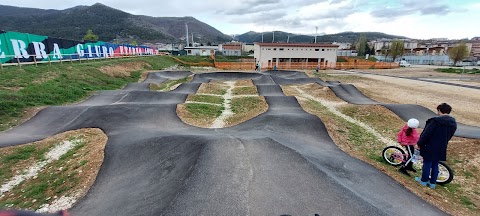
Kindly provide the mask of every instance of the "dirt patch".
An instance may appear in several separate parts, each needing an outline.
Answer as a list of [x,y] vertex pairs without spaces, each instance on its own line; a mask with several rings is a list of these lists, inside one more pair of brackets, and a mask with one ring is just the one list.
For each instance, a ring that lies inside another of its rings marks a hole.
[[138,83],[144,82],[148,77],[149,73],[158,72],[158,70],[146,70],[148,71],[144,71],[142,72],[138,81]]
[[[10,208],[36,210],[42,206],[49,210],[48,205],[61,197],[68,196],[75,196],[66,208],[69,208],[77,200],[85,195],[95,180],[101,165],[103,162],[105,145],[108,137],[99,129],[82,129],[78,130],[65,132],[43,140],[28,144],[4,148],[0,149],[3,155],[16,150],[15,149],[31,146],[39,149],[33,160],[39,161],[44,153],[54,146],[65,141],[74,140],[81,140],[81,144],[69,151],[58,160],[48,164],[34,177],[24,181],[10,191],[3,194],[0,200],[0,208]],[[33,162],[28,159],[27,163],[22,162],[17,163],[23,167],[18,167],[12,170],[13,174],[20,170],[24,170]],[[55,212],[58,209],[50,209]]]
[[228,88],[229,87],[223,84],[212,82],[214,83],[202,83],[197,92],[199,94],[208,94],[223,95],[225,94]]
[[129,77],[131,72],[143,70],[145,66],[149,66],[149,64],[144,62],[129,62],[127,63],[122,63],[100,67],[99,70],[103,73],[109,76],[114,77]]
[[246,80],[238,80],[235,84],[236,87],[244,86],[245,87],[250,86],[254,86],[253,83],[254,82],[250,79]]
[[389,75],[407,77],[449,77],[453,78],[461,76],[464,77],[468,77],[472,78],[479,77],[478,75],[468,74],[459,75],[459,74],[448,73],[438,72],[434,70],[437,68],[425,67],[400,67],[402,68],[386,69],[367,69],[357,70],[360,71],[376,74]]

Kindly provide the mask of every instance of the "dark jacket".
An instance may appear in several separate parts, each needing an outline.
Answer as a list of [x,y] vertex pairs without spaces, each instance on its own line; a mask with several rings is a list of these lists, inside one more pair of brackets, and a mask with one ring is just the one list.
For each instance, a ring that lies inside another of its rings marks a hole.
[[417,143],[420,148],[421,155],[425,160],[436,161],[446,161],[446,155],[448,142],[452,137],[457,129],[457,125],[455,119],[448,115],[444,115],[431,118],[427,120],[425,128],[421,134],[418,143]]

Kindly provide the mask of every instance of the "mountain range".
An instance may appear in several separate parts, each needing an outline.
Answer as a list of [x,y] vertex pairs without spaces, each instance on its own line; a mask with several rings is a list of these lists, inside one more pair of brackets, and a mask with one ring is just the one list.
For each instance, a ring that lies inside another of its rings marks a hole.
[[[186,28],[184,24],[188,24],[189,32],[193,33],[194,41],[202,43],[222,43],[232,40],[232,37],[224,34],[215,28],[192,17],[155,17],[139,15],[135,15],[97,3],[91,6],[78,6],[62,10],[29,8],[0,5],[0,30],[22,32],[75,40],[81,40],[88,29],[92,29],[94,33],[99,36],[99,40],[122,43],[130,43],[134,41],[141,43],[153,43],[157,42],[170,43],[185,42]],[[271,32],[263,32],[263,42],[297,42],[310,43],[314,42],[314,36],[275,31],[275,35]],[[345,32],[341,33],[321,35],[317,36],[317,42],[343,42],[354,43],[359,37],[360,32]],[[233,40],[249,43],[262,42],[262,33],[251,31],[240,35],[236,35]],[[364,32],[369,40],[385,38],[404,38],[406,37],[390,35],[378,32]],[[193,34],[189,34],[190,40]]]
[[[260,42],[262,41],[262,33],[263,35],[263,42],[289,42],[293,43],[297,42],[312,43],[315,41],[315,36],[289,33],[288,32],[276,31],[273,35],[273,32],[255,32],[251,31],[249,32],[235,36],[235,40],[245,42],[247,43]],[[330,43],[334,42],[349,43],[355,43],[358,39],[360,34],[364,33],[369,40],[382,39],[384,38],[389,39],[402,39],[407,37],[391,35],[379,32],[341,32],[343,33],[331,34],[323,34],[317,36],[317,43]]]
[[188,24],[189,32],[194,34],[194,41],[217,43],[231,40],[231,37],[224,34],[211,26],[200,21],[192,17],[154,17],[134,15],[97,3],[91,6],[78,6],[62,10],[48,10],[0,5],[0,29],[6,31],[14,31],[51,36],[75,40],[81,40],[86,33],[88,29],[92,29],[94,34],[99,35],[99,40],[106,41],[115,41],[121,43],[126,43],[134,41],[141,42],[178,42],[185,39],[185,24]]

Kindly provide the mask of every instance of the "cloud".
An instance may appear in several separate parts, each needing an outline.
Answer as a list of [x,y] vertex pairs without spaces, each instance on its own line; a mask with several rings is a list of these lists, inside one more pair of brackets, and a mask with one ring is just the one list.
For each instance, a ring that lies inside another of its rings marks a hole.
[[371,11],[371,16],[379,18],[387,18],[394,19],[398,17],[407,16],[414,14],[427,15],[444,15],[449,14],[452,10],[449,5],[438,3],[440,2],[435,2],[428,0],[401,0],[399,5],[395,7],[387,6]]

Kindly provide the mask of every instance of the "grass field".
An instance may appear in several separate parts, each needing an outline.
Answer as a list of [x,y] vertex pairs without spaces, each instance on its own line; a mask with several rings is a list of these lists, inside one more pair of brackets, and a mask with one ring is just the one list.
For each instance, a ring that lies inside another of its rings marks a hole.
[[115,59],[99,61],[66,63],[61,64],[57,63],[50,66],[46,64],[36,65],[27,65],[20,67],[14,66],[4,67],[0,74],[0,131],[6,130],[19,123],[18,119],[24,115],[26,109],[39,106],[45,106],[58,105],[75,102],[83,99],[90,95],[93,91],[118,89],[129,83],[137,82],[142,72],[148,70],[159,70],[177,64],[174,60],[168,57],[157,56],[153,57],[143,57],[123,59]]

